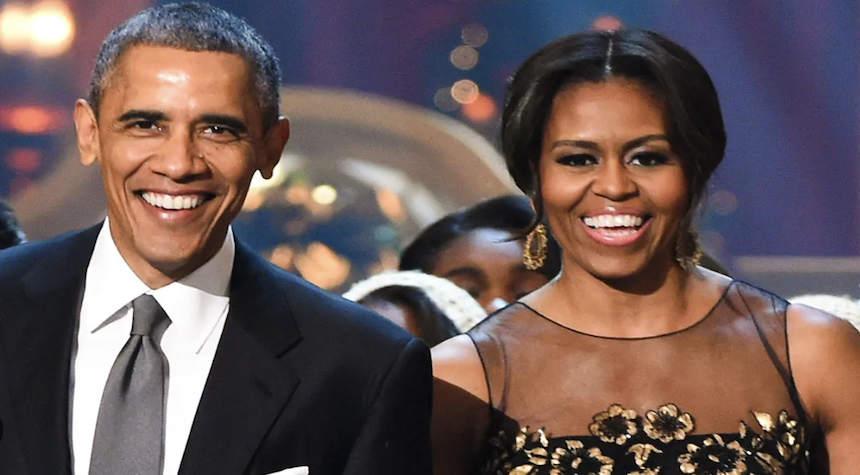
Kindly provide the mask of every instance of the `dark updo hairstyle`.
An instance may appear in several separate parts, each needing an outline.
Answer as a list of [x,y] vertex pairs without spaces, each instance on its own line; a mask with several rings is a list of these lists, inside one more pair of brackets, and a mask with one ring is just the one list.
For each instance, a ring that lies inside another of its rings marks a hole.
[[370,293],[357,301],[364,306],[392,304],[409,309],[417,320],[421,339],[429,346],[432,347],[461,333],[446,314],[428,297],[424,290],[415,287],[394,285],[381,288]]
[[[424,229],[402,252],[399,266],[399,270],[419,270],[430,275],[441,253],[457,239],[468,233],[481,229],[490,229],[512,232],[516,237],[537,218],[527,197],[519,195],[507,195],[488,199],[470,207],[446,216]],[[547,256],[544,265],[536,271],[552,279],[560,272],[561,264],[560,248],[554,238],[548,233]]]
[[543,218],[543,201],[538,173],[544,134],[554,98],[562,91],[583,83],[599,83],[614,78],[623,78],[644,86],[665,104],[668,115],[668,136],[670,144],[681,160],[690,191],[688,208],[680,227],[676,250],[679,261],[688,262],[697,251],[696,235],[692,225],[708,180],[723,159],[726,142],[726,137],[718,96],[712,81],[706,70],[687,50],[657,33],[645,30],[618,30],[614,31],[592,31],[571,35],[552,42],[531,56],[516,72],[508,89],[502,120],[501,138],[503,151],[508,169],[517,186],[534,200],[537,215],[525,230],[530,232]]

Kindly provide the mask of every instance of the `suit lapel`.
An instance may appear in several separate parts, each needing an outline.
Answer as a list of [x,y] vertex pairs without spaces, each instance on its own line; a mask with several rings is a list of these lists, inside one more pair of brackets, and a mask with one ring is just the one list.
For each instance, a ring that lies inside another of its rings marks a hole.
[[281,356],[301,339],[300,332],[291,315],[282,284],[269,265],[238,241],[230,291],[230,308],[222,335],[191,431],[179,472],[183,475],[220,473],[227,474],[244,473],[262,440],[287,403],[299,383],[299,379]]
[[99,227],[62,239],[58,244],[46,246],[47,251],[22,280],[21,287],[17,289],[4,289],[5,297],[0,297],[6,307],[0,320],[0,348],[8,365],[10,398],[28,466],[33,474],[71,474],[71,464],[69,433],[69,396],[70,366],[76,333],[76,325],[87,268]]

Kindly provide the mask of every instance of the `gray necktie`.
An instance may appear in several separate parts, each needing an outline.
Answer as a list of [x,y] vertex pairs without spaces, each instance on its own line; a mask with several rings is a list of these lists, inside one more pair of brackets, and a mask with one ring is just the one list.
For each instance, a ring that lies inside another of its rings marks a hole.
[[168,363],[160,348],[161,337],[171,322],[157,301],[151,295],[144,295],[133,300],[133,321],[130,337],[115,361],[106,383],[99,410],[90,465],[90,475],[161,475],[164,455],[164,409],[166,401],[166,383],[168,371]]

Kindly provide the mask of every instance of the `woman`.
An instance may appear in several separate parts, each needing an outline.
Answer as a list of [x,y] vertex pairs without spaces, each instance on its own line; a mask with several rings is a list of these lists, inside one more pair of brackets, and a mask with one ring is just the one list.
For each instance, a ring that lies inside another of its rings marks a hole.
[[550,236],[546,237],[549,245],[543,265],[538,268],[529,269],[522,259],[524,244],[520,231],[533,220],[535,215],[527,198],[523,196],[502,196],[487,200],[443,218],[423,230],[401,254],[400,270],[417,270],[448,279],[467,291],[483,306],[487,313],[492,313],[545,284],[558,273],[560,264],[558,247]]
[[717,474],[721,475],[826,473],[852,475],[860,465],[860,412],[853,406],[860,398],[860,336],[848,323],[811,308],[791,305],[779,297],[697,266],[693,219],[709,178],[724,156],[725,136],[717,94],[707,72],[687,51],[654,32],[626,30],[568,36],[541,49],[521,66],[510,85],[502,124],[502,142],[510,174],[550,225],[562,249],[562,271],[556,279],[481,323],[467,334],[450,339],[434,349],[434,370],[437,380],[434,431],[436,474]]
[[431,347],[470,329],[487,315],[481,306],[464,290],[445,279],[415,271],[391,271],[374,275],[354,284],[343,296],[349,300],[355,301],[373,310],[402,328],[425,341]]

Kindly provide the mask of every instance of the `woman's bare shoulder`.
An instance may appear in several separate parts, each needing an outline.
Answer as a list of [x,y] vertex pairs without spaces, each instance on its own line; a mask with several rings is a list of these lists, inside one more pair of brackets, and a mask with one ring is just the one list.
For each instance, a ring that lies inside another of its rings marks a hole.
[[486,376],[480,356],[474,343],[468,335],[463,334],[445,341],[436,346],[432,349],[433,369],[434,377],[448,384],[458,387],[485,402],[489,400]]

